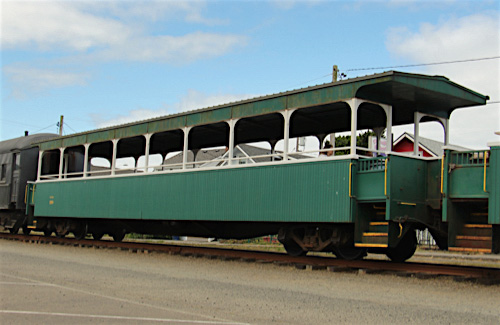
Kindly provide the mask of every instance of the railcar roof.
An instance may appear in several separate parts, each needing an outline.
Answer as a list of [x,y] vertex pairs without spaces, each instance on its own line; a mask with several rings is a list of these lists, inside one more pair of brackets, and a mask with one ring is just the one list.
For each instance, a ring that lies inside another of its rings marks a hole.
[[187,126],[194,126],[219,122],[233,118],[242,118],[272,113],[289,109],[320,106],[356,97],[393,106],[393,125],[400,125],[412,123],[414,112],[419,111],[448,119],[453,110],[463,107],[485,105],[489,97],[455,83],[443,76],[434,76],[406,73],[395,71],[389,71],[383,73],[339,81],[235,102],[126,124],[60,137],[56,139],[40,141],[38,143],[43,150],[80,145],[86,143],[99,142],[118,138],[134,136],[147,133],[159,132],[177,129]]
[[21,150],[31,147],[33,143],[37,143],[46,140],[53,139],[58,136],[57,134],[45,133],[41,133],[39,134],[35,134],[16,138],[3,141],[0,142],[0,154],[9,153],[14,151]]

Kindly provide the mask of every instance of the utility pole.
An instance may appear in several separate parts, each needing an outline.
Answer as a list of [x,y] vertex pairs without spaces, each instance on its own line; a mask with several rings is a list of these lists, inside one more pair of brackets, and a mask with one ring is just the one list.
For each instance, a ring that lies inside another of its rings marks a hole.
[[337,65],[333,65],[332,81],[332,82],[336,82],[338,79],[338,67]]
[[59,129],[59,136],[62,136],[63,134],[63,122],[64,116],[62,115],[60,116]]

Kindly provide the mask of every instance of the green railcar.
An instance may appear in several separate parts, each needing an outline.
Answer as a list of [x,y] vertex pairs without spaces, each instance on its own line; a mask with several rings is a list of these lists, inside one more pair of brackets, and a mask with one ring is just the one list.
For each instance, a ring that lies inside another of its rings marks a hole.
[[[416,246],[415,230],[428,228],[442,249],[456,244],[457,198],[461,204],[485,202],[497,215],[481,221],[492,229],[489,239],[490,251],[496,251],[498,219],[498,190],[493,188],[498,178],[498,145],[488,152],[488,160],[481,170],[487,170],[487,192],[480,192],[481,197],[458,197],[457,191],[470,190],[468,175],[448,168],[453,152],[447,151],[444,159],[420,157],[416,149],[413,155],[393,152],[391,146],[369,148],[356,145],[356,135],[362,130],[374,130],[379,144],[384,136],[392,144],[392,126],[414,124],[417,149],[421,121],[438,121],[444,128],[444,145],[448,144],[448,119],[454,109],[485,104],[488,98],[442,77],[390,72],[341,81],[150,120],[62,137],[37,143],[40,150],[37,181],[29,186],[27,211],[33,228],[62,235],[72,231],[79,237],[90,233],[97,239],[107,232],[120,241],[126,232],[202,236],[222,238],[247,238],[277,233],[289,254],[300,255],[312,251],[330,251],[343,258],[360,258],[368,251],[386,254],[393,260],[404,260],[412,256]],[[326,137],[346,131],[352,137],[347,147],[328,148],[323,145]],[[296,151],[303,136],[317,139],[316,147]]]

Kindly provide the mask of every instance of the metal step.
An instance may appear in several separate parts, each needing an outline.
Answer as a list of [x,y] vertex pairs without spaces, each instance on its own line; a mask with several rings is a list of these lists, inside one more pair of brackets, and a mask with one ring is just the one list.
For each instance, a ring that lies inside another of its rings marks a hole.
[[461,247],[449,247],[448,249],[449,251],[462,252],[474,252],[487,253],[491,253],[492,251],[493,250],[489,249],[473,248]]
[[492,253],[492,225],[486,224],[465,224],[462,229],[461,234],[457,235],[455,241],[455,246],[448,249],[451,251],[474,252]]

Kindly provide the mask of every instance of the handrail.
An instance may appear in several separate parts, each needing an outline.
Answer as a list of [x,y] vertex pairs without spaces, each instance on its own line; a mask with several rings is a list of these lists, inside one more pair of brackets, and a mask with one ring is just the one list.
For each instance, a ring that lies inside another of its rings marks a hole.
[[28,185],[26,185],[25,190],[24,200],[24,204],[28,203],[27,202],[27,197]]
[[387,196],[387,173],[388,159],[385,160],[384,181],[384,196]]
[[444,153],[442,158],[441,165],[441,179],[440,190],[441,194],[444,194],[444,164],[445,156]]
[[349,165],[349,197],[352,198],[352,191],[351,193],[352,189],[352,167],[353,163],[351,162]]
[[484,162],[484,169],[483,186],[483,191],[486,192],[487,192],[486,187],[486,179],[487,163],[487,151],[485,151],[484,154],[483,158]]

